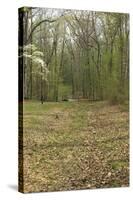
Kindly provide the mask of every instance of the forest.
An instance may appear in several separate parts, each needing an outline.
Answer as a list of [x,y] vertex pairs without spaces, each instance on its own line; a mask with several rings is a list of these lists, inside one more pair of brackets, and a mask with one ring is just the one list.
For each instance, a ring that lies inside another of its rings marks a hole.
[[86,189],[118,187],[129,187],[129,52],[129,14],[125,13],[116,13],[79,10],[23,7],[19,9],[19,79],[19,191],[26,193],[30,192],[55,191]]
[[46,101],[52,101],[57,102],[62,100],[77,99],[100,100],[108,100],[114,103],[121,103],[128,100],[129,78],[129,15],[127,14],[86,11],[55,9],[29,8],[21,8],[24,10],[23,23],[23,47],[20,47],[19,54],[24,60],[24,75],[24,99],[32,99],[41,100],[42,103]]

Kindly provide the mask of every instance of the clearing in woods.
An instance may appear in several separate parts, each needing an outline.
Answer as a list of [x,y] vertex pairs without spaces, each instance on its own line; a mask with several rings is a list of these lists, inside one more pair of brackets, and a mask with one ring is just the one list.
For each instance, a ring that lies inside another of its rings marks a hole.
[[47,102],[42,105],[38,102],[24,102],[24,192],[69,190],[74,189],[101,188],[112,187],[129,186],[129,135],[128,131],[129,127],[129,116],[127,111],[123,107],[117,106],[111,106],[105,102],[69,102],[51,103]]

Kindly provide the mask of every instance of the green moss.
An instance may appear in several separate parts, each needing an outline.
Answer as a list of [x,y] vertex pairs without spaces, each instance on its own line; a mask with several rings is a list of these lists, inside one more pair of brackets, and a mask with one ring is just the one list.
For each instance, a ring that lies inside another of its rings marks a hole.
[[115,161],[112,161],[111,164],[112,169],[116,170],[128,167],[128,162],[123,160],[119,160]]

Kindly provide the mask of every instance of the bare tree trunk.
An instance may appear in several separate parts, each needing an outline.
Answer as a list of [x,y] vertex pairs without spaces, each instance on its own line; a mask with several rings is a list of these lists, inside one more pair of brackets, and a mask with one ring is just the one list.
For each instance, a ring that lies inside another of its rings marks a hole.
[[[31,59],[30,66],[30,99],[32,99],[32,61]],[[31,9],[30,13],[31,17],[30,15],[31,19],[31,31],[32,29],[32,22],[33,24],[32,19],[32,9]],[[31,56],[32,54],[32,46],[33,38],[33,34],[31,37]]]

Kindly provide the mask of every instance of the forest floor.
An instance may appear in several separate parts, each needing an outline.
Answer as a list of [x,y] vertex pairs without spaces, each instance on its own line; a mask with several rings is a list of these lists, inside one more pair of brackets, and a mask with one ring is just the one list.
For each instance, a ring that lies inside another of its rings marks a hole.
[[25,102],[24,105],[24,192],[56,191],[95,188],[120,187],[125,187],[129,185],[129,131],[128,133],[129,125],[129,114],[125,107],[119,106],[112,106],[105,102],[65,102],[55,103],[49,102],[42,104],[39,102]]

